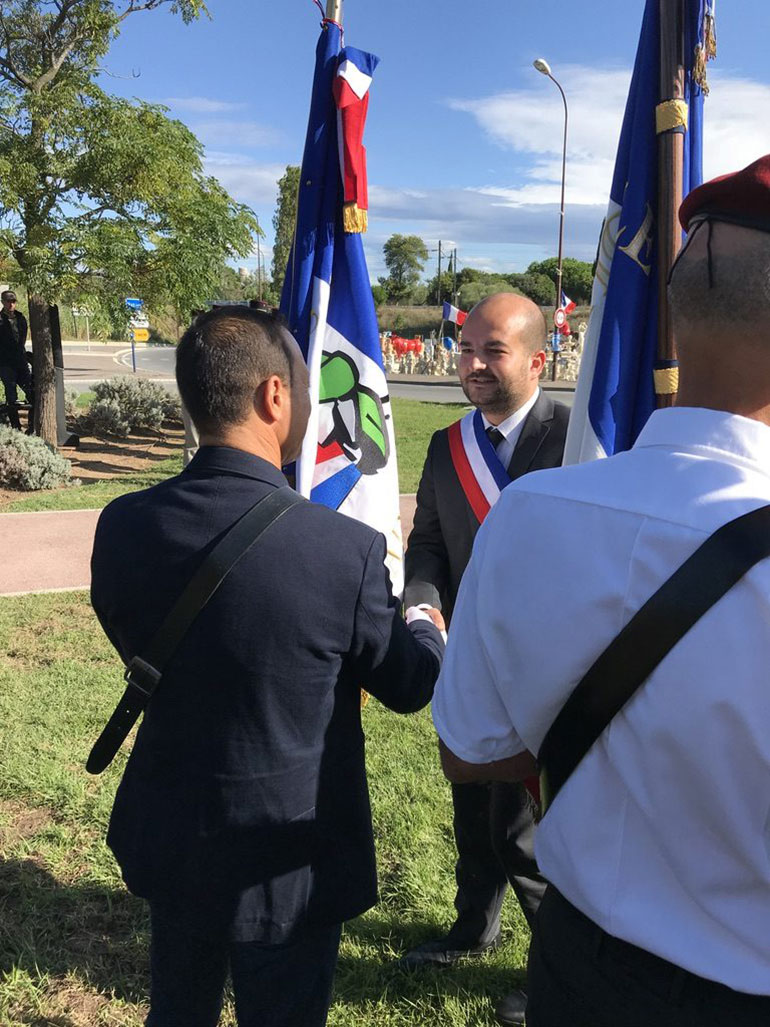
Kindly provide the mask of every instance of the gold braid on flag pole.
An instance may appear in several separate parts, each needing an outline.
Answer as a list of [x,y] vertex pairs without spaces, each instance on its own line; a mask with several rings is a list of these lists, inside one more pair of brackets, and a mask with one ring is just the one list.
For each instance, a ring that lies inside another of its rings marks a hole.
[[347,233],[363,233],[367,231],[368,227],[368,215],[366,210],[360,209],[355,201],[351,202],[345,203],[343,207],[343,219],[344,231]]
[[688,128],[688,105],[684,100],[674,99],[665,101],[656,106],[656,133],[660,134],[674,130],[681,127]]
[[670,395],[678,393],[679,383],[679,371],[678,367],[665,368],[657,369],[653,370],[655,391],[657,395]]

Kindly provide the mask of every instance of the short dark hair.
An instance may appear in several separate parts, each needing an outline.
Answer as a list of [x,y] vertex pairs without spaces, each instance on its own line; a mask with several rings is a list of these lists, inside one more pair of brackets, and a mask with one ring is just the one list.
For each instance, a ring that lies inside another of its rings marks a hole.
[[182,400],[198,430],[210,432],[242,423],[247,417],[257,389],[270,376],[277,375],[288,387],[291,383],[291,365],[285,337],[285,323],[279,314],[239,306],[230,306],[213,310],[199,316],[184,334],[177,348],[176,359],[176,378]]

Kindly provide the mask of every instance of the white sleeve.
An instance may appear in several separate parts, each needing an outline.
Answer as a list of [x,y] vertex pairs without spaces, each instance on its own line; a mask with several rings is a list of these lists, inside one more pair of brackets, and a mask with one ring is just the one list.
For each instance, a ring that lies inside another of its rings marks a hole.
[[487,544],[490,540],[491,514],[478,533],[471,560],[464,574],[453,613],[446,653],[432,703],[432,716],[438,735],[453,754],[468,763],[484,764],[516,755],[527,750],[515,729],[498,689],[498,678],[495,657],[501,658],[504,654],[494,652],[495,641],[479,613],[479,582],[486,579],[484,566]]

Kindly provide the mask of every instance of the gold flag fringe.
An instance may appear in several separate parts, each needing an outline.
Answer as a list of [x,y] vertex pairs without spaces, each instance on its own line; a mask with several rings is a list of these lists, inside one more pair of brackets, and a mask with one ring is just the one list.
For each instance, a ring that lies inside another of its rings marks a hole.
[[714,15],[706,14],[705,19],[705,39],[706,59],[709,60],[715,59],[717,55],[717,43],[715,21]]
[[699,43],[695,51],[693,71],[693,77],[695,82],[701,89],[705,97],[709,95],[710,89],[707,78],[706,61],[706,57],[704,47]]
[[368,215],[366,210],[361,210],[355,202],[343,204],[343,219],[344,231],[347,233],[363,233],[367,231],[368,227]]
[[704,43],[698,44],[695,50],[693,72],[694,81],[701,87],[704,95],[708,95],[710,90],[707,79],[707,62],[716,58],[717,54],[717,45],[715,21],[714,14],[706,13],[704,17],[703,33]]
[[369,693],[362,688],[360,691],[360,709],[363,710],[367,705],[369,701],[370,697]]

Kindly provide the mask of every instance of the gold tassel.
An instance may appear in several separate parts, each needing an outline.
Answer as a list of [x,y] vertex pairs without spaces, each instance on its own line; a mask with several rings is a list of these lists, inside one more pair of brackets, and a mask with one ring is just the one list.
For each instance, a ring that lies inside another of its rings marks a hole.
[[343,219],[344,231],[347,233],[363,233],[367,231],[368,225],[368,218],[367,211],[359,208],[355,201],[350,203],[345,203],[343,209]]
[[715,24],[715,17],[708,13],[705,17],[705,40],[706,60],[711,60],[716,58],[717,54],[717,44]]
[[704,47],[699,43],[695,50],[693,70],[693,78],[695,82],[701,89],[705,97],[709,94],[709,86],[707,78],[706,61]]
[[369,693],[363,689],[360,689],[360,709],[363,710],[367,705],[369,701],[370,697]]

